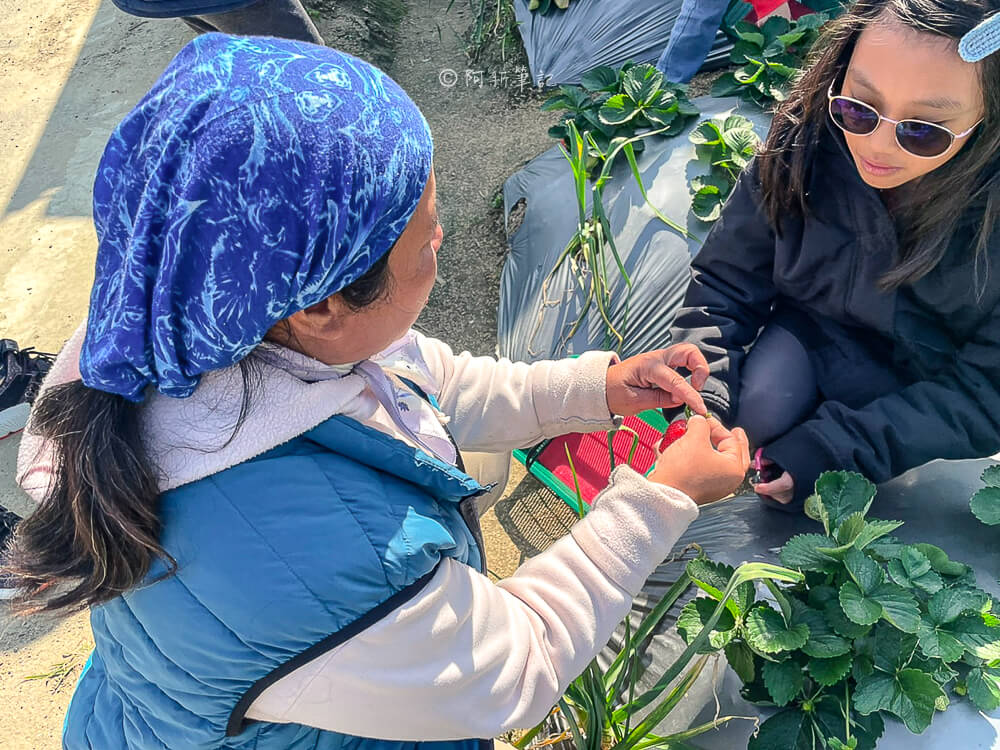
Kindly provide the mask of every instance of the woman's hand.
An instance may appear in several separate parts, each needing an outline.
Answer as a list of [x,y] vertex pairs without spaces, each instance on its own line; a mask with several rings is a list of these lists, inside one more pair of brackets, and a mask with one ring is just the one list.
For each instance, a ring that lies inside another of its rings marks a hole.
[[[707,407],[698,392],[704,385],[709,375],[709,366],[703,354],[692,344],[678,344],[665,349],[637,355],[609,367],[606,382],[607,403],[611,414],[630,416],[649,409],[677,407],[686,404],[697,414],[707,415]],[[692,373],[690,384],[675,370],[682,366]]]
[[769,482],[757,484],[754,488],[755,492],[759,495],[766,496],[782,504],[787,504],[791,502],[794,497],[795,485],[793,477],[785,470],[778,478]]
[[689,420],[686,433],[662,453],[648,479],[681,490],[700,505],[726,497],[736,490],[744,479],[750,464],[749,441],[743,430],[739,428],[729,431],[717,419],[694,416]]

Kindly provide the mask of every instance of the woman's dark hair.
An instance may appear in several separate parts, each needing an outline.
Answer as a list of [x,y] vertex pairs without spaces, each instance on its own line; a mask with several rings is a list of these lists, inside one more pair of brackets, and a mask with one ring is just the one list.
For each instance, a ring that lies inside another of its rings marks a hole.
[[340,294],[348,306],[355,311],[360,310],[373,304],[388,293],[391,280],[391,275],[387,269],[391,251],[386,253],[364,274],[346,288],[341,290]]
[[[159,473],[143,445],[140,417],[142,407],[117,395],[95,390],[78,381],[44,389],[34,406],[29,429],[45,439],[52,462],[52,483],[39,507],[18,526],[6,560],[6,572],[12,575],[17,591],[12,603],[21,612],[72,611],[105,602],[140,585],[157,559],[164,561],[167,576],[176,571],[176,563],[159,543]],[[387,291],[390,280],[387,252],[368,272],[341,292],[348,305],[357,310],[378,301]],[[260,381],[260,363],[251,355],[239,363],[243,381],[242,404],[229,442],[245,422]]]
[[[777,109],[765,146],[758,157],[764,209],[771,224],[780,232],[782,216],[806,214],[809,171],[818,142],[827,125],[827,93],[831,82],[838,80],[848,65],[860,34],[869,26],[887,18],[916,31],[957,40],[1000,8],[999,0],[855,0],[839,18],[832,22],[814,48],[812,63],[795,84],[787,100]],[[988,243],[1000,219],[1000,51],[980,62],[981,84],[985,107],[984,120],[957,155],[900,193],[892,209],[901,245],[896,265],[880,280],[885,291],[915,282],[935,268],[947,252],[953,235],[962,227],[968,235],[968,209],[975,207],[977,214],[972,250],[978,266],[985,262]]]

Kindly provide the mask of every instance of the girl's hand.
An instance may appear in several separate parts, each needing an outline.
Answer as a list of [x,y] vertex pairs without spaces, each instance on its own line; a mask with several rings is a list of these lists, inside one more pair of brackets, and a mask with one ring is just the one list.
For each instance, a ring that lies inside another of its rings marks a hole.
[[794,480],[788,472],[784,471],[777,479],[769,482],[757,484],[754,489],[758,495],[767,496],[776,501],[783,504],[787,504],[791,502],[794,497],[794,493],[795,487]]
[[750,465],[749,442],[743,430],[739,428],[729,431],[717,420],[694,416],[688,422],[687,432],[662,453],[648,479],[675,488],[684,492],[698,504],[709,503],[732,494],[742,482]]
[[[668,348],[634,356],[608,368],[606,384],[607,403],[611,413],[622,416],[630,416],[649,409],[677,407],[686,404],[698,415],[707,415],[707,407],[698,392],[704,385],[709,375],[709,366],[703,354],[692,344],[678,344]],[[682,366],[692,373],[690,384],[675,370]]]

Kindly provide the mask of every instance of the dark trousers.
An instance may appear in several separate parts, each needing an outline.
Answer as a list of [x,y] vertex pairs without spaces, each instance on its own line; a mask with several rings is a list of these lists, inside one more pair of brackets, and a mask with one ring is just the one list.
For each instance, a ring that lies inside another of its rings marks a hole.
[[218,32],[237,35],[270,36],[290,39],[325,45],[324,41],[299,0],[259,0],[249,6],[222,13],[183,17],[182,20],[190,27],[199,33]]
[[[850,331],[835,324],[820,326],[800,312],[784,311],[776,314],[763,330],[743,363],[738,404],[734,424],[744,428],[754,449],[773,441],[810,418],[823,401],[837,401],[851,408],[861,408],[875,399],[899,390],[906,384],[893,369],[886,344],[859,330]],[[796,511],[801,508],[764,499],[767,506],[786,511]]]

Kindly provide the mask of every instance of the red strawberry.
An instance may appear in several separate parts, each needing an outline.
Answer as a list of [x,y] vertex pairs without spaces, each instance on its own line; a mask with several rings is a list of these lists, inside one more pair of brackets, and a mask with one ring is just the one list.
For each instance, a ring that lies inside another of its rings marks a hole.
[[663,452],[668,447],[682,437],[687,431],[687,419],[681,419],[670,424],[661,441],[659,447],[659,452]]

